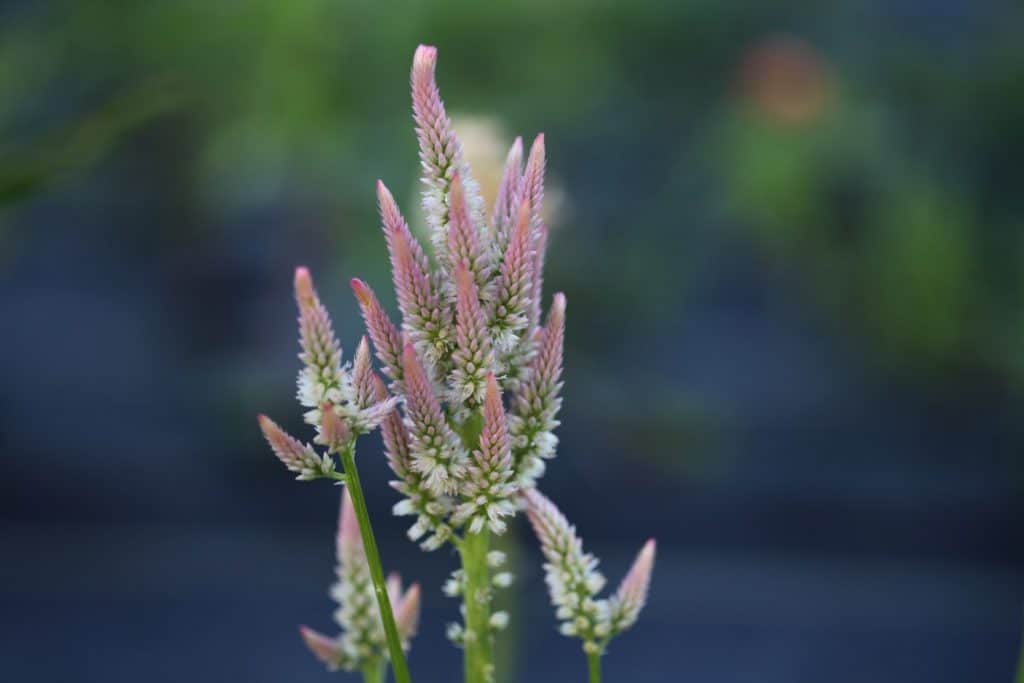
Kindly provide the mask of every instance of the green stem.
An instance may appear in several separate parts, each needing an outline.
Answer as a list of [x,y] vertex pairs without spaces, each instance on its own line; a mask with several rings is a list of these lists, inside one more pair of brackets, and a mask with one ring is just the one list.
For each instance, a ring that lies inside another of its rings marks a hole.
[[341,450],[341,459],[349,492],[358,521],[372,581],[387,640],[391,663],[396,683],[410,683],[411,680],[386,587],[385,579],[379,553],[370,521],[354,457],[354,445]]
[[487,683],[493,679],[493,668],[492,637],[490,626],[490,573],[487,562],[490,538],[488,529],[476,534],[467,534],[459,546],[465,580],[464,593],[465,618],[464,665],[464,683]]
[[364,683],[384,683],[385,679],[384,673],[386,664],[381,661],[368,662],[362,669]]
[[601,683],[601,654],[599,653],[587,653],[589,675],[589,683]]

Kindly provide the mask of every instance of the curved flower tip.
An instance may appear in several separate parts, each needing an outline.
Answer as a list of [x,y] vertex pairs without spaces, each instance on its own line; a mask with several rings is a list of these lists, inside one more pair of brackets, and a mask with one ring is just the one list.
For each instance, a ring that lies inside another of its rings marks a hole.
[[414,56],[413,65],[414,71],[428,69],[433,69],[436,63],[437,57],[437,48],[430,45],[422,44],[417,47]]
[[357,561],[363,561],[362,541],[358,521],[350,495],[348,487],[343,487],[342,492],[337,537],[337,551],[338,557],[342,564]]
[[394,609],[397,628],[402,639],[408,642],[416,633],[418,628],[421,600],[421,591],[418,583],[413,583],[402,595]]
[[297,473],[300,480],[308,480],[327,475],[333,470],[334,466],[333,460],[325,454],[321,459],[310,446],[303,444],[280,428],[277,424],[265,415],[261,414],[257,417],[260,429],[275,455],[289,470]]
[[374,297],[373,293],[367,284],[358,278],[352,278],[350,281],[350,285],[357,299],[361,306],[369,306],[373,303]]
[[320,442],[333,451],[337,451],[346,447],[352,435],[351,430],[348,425],[335,411],[330,403],[323,403],[321,407]]
[[653,538],[648,540],[638,554],[633,564],[610,601],[610,626],[613,635],[624,631],[635,623],[647,600],[656,551],[656,542]]
[[304,266],[300,266],[296,268],[294,275],[294,290],[296,299],[301,309],[314,306],[316,301],[316,295],[309,269]]
[[566,298],[563,292],[558,292],[554,295],[551,308],[549,312],[549,320],[551,315],[556,315],[559,319],[564,318],[566,307]]
[[339,667],[344,657],[344,651],[339,641],[328,637],[302,624],[299,629],[302,638],[307,646],[319,660],[333,670]]

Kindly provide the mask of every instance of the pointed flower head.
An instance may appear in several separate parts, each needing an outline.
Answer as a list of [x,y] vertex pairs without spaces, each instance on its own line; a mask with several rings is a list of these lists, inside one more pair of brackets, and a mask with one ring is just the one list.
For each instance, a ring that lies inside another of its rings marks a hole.
[[328,447],[331,452],[339,452],[348,446],[352,436],[351,430],[329,403],[324,403],[321,408],[321,427],[317,442]]
[[393,381],[401,382],[401,358],[403,346],[400,333],[384,310],[372,289],[361,280],[354,278],[350,282],[360,307],[361,313],[378,358],[382,364],[384,373]]
[[341,363],[341,348],[334,334],[330,318],[316,293],[309,271],[304,266],[295,270],[294,284],[295,296],[299,308],[300,350],[299,358],[304,363],[298,379],[298,397],[301,404],[309,408],[318,408],[322,402],[337,403],[341,401],[343,374]]
[[489,281],[491,270],[489,253],[485,252],[480,243],[481,236],[478,227],[474,222],[467,204],[464,184],[460,175],[456,174],[452,180],[449,196],[449,217],[450,225],[447,236],[449,264],[461,264],[469,270],[478,286],[482,289]]
[[334,470],[334,461],[326,453],[321,457],[307,444],[303,444],[288,434],[269,418],[264,415],[259,415],[258,420],[261,431],[277,457],[289,470],[298,474],[297,480],[310,480],[330,475]]
[[547,561],[544,565],[545,577],[552,603],[556,609],[556,616],[561,622],[560,631],[563,635],[578,637],[584,641],[585,648],[594,649],[608,634],[608,603],[596,597],[606,581],[597,570],[598,559],[583,551],[581,539],[577,535],[575,529],[552,502],[534,488],[524,492],[527,505],[526,513],[540,543],[542,552]]
[[530,305],[532,293],[532,271],[535,260],[531,244],[530,211],[528,202],[523,201],[517,211],[515,226],[501,262],[492,297],[489,319],[489,331],[493,339],[496,350],[499,354],[506,354],[514,350],[527,327],[528,321],[527,315]]
[[517,490],[513,480],[513,472],[509,438],[501,394],[494,374],[490,373],[487,378],[485,400],[483,408],[483,424],[480,436],[480,447],[473,452],[461,490],[463,501],[456,509],[453,519],[458,524],[468,523],[468,532],[477,534],[486,526],[495,534],[503,534],[507,525],[503,518],[513,516],[516,510],[514,499]]
[[620,584],[618,589],[609,602],[610,623],[612,635],[622,632],[634,624],[646,602],[655,559],[656,543],[654,539],[650,539],[645,544],[637,556],[631,568]]
[[406,424],[409,434],[409,446],[412,469],[423,476],[423,482],[427,489],[438,495],[456,492],[457,482],[463,471],[466,456],[457,436],[453,433],[444,416],[433,386],[412,345],[407,343],[403,356],[403,367],[406,389]]
[[353,668],[347,658],[339,638],[330,638],[304,625],[299,628],[301,636],[309,649],[320,661],[327,665],[328,670],[333,671],[343,668],[349,671]]
[[452,357],[452,387],[456,403],[464,403],[469,407],[479,406],[483,402],[487,373],[493,369],[494,359],[484,313],[479,300],[479,292],[472,275],[464,262],[455,266],[456,290],[456,347]]
[[392,196],[381,182],[378,186],[380,209],[391,260],[394,284],[403,320],[403,328],[412,342],[431,366],[436,365],[449,352],[451,345],[451,311],[444,303],[440,293],[432,281],[427,260],[395,204]]
[[475,223],[482,224],[482,208],[476,183],[472,179],[459,142],[446,111],[436,81],[437,49],[432,46],[420,45],[415,52],[411,76],[413,114],[419,146],[419,155],[423,173],[422,181],[426,187],[423,196],[423,207],[431,233],[431,238],[442,272],[448,269],[446,254],[449,219],[447,202],[452,180],[458,172],[465,187],[467,201]]
[[523,142],[521,137],[517,136],[509,150],[496,197],[493,212],[492,222],[495,229],[495,243],[496,250],[499,254],[504,251],[504,247],[508,240],[508,235],[516,209],[514,202],[523,173],[522,165],[523,161]]
[[408,647],[407,643],[417,632],[419,623],[421,599],[420,585],[414,582],[395,602],[396,607],[394,608],[396,624],[399,634],[403,641],[404,647]]
[[532,362],[529,375],[514,400],[510,428],[516,440],[515,452],[516,470],[524,487],[529,486],[544,469],[543,460],[554,457],[558,440],[553,431],[560,424],[556,417],[562,401],[559,395],[562,386],[561,377],[564,340],[565,296],[559,292],[554,298],[543,332],[539,337],[538,351]]

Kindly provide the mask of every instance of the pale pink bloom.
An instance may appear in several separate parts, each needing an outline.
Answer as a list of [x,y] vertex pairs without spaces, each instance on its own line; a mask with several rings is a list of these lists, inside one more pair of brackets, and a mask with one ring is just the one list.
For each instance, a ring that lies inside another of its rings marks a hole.
[[317,296],[309,271],[304,266],[295,270],[294,284],[295,296],[299,309],[300,349],[299,359],[304,363],[298,379],[298,398],[301,404],[309,408],[318,408],[322,402],[339,403],[342,398],[343,371],[341,365],[341,347],[334,334],[329,315]]
[[351,281],[351,286],[359,303],[362,315],[377,355],[383,366],[384,373],[393,381],[400,382],[402,376],[401,369],[402,342],[400,333],[384,310],[372,289],[361,280],[354,277]]
[[646,603],[655,558],[656,544],[655,539],[649,539],[638,554],[633,564],[609,602],[610,620],[613,634],[618,633],[632,626],[636,621],[640,612]]
[[560,632],[564,635],[578,637],[584,641],[585,646],[596,647],[607,634],[608,605],[606,600],[598,599],[597,595],[604,586],[605,579],[597,570],[598,561],[594,556],[583,551],[582,542],[575,529],[553,503],[536,489],[527,489],[524,493],[527,505],[526,514],[540,542],[543,555],[547,561],[544,565],[545,577],[552,603],[556,610],[556,618],[561,621]]
[[452,356],[453,370],[451,376],[454,404],[465,404],[469,409],[478,406],[483,402],[487,374],[494,368],[494,358],[483,309],[480,302],[478,289],[472,274],[463,261],[455,265],[456,293],[456,346]]
[[419,146],[419,155],[423,173],[422,180],[426,187],[423,194],[423,207],[431,233],[431,239],[442,271],[447,271],[449,265],[446,258],[448,223],[448,197],[453,177],[459,173],[465,186],[467,200],[474,223],[482,225],[482,208],[476,183],[472,180],[459,143],[440,95],[435,76],[437,50],[434,46],[420,45],[415,52],[410,81],[412,94],[413,114]]
[[523,142],[521,137],[517,136],[509,150],[496,197],[493,212],[492,221],[495,231],[495,244],[496,250],[499,254],[504,250],[515,214],[517,207],[514,203],[523,172]]
[[418,629],[419,623],[421,600],[421,591],[418,583],[412,583],[395,603],[394,614],[397,628],[403,643],[403,647],[408,648],[408,641],[415,636]]
[[438,495],[452,493],[457,490],[457,481],[463,471],[466,455],[457,436],[453,433],[441,410],[441,406],[432,384],[413,346],[406,344],[403,356],[403,367],[406,396],[405,408],[411,458],[412,469],[424,476],[423,482],[426,488]]
[[535,258],[532,250],[529,202],[523,201],[519,207],[512,232],[502,260],[491,298],[489,328],[497,353],[504,355],[513,350],[520,341],[528,323],[527,315],[532,295],[532,271]]
[[538,337],[538,350],[531,364],[528,377],[521,385],[512,405],[513,414],[510,418],[510,429],[516,440],[515,450],[516,470],[521,485],[526,489],[544,470],[543,460],[554,457],[558,440],[553,432],[560,423],[556,417],[563,401],[559,395],[562,385],[561,377],[564,341],[565,299],[563,294],[557,293],[554,297],[543,332]]
[[348,447],[352,434],[351,430],[345,421],[341,418],[330,404],[325,403],[321,408],[321,427],[317,442],[328,447],[333,453]]
[[[388,465],[398,478],[390,482],[390,486],[406,497],[392,508],[397,516],[413,515],[417,517],[416,522],[407,530],[411,540],[417,541],[426,535],[426,539],[420,543],[424,550],[435,550],[451,537],[452,529],[445,521],[451,506],[447,498],[437,494],[424,484],[423,475],[412,467],[412,458],[409,448],[411,439],[407,428],[398,411],[393,411],[382,424],[381,431]],[[378,379],[376,386],[376,395],[379,401],[388,393],[382,382]]]
[[453,521],[457,524],[468,524],[468,533],[479,533],[486,525],[495,534],[503,534],[507,525],[503,518],[513,516],[516,510],[513,500],[517,490],[513,480],[513,470],[506,416],[503,408],[500,389],[493,373],[487,375],[486,396],[483,408],[483,421],[479,448],[473,451],[465,478],[460,489],[463,501],[455,510]]
[[432,280],[426,258],[398,210],[392,197],[383,184],[378,184],[381,213],[390,256],[395,289],[403,320],[403,328],[417,349],[433,368],[450,350],[451,314]]
[[365,334],[361,339],[356,351],[352,369],[352,380],[355,403],[358,408],[362,410],[370,407],[374,402],[374,375],[368,341]]
[[489,280],[491,270],[489,254],[482,249],[480,242],[481,236],[478,227],[473,221],[466,199],[464,186],[460,175],[456,174],[452,180],[448,197],[449,217],[449,229],[447,235],[448,263],[456,268],[459,263],[469,270],[478,287],[483,288]]
[[346,657],[339,638],[332,639],[304,625],[299,627],[300,633],[307,646],[320,661],[327,665],[329,670],[334,671],[340,668],[350,669],[352,666],[346,666]]
[[309,480],[330,475],[334,470],[334,462],[328,455],[318,456],[311,446],[307,444],[303,444],[288,434],[269,418],[264,415],[259,415],[258,420],[261,430],[276,456],[289,470],[298,474],[297,480]]

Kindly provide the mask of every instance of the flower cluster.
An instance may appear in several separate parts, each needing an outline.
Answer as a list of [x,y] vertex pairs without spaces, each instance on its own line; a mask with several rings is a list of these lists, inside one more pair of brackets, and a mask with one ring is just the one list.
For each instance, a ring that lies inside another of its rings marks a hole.
[[[424,182],[423,206],[430,232],[431,256],[420,245],[387,187],[378,182],[377,198],[401,319],[400,327],[392,322],[373,290],[360,279],[351,283],[391,393],[402,399],[404,419],[386,418],[383,431],[388,461],[397,478],[391,485],[405,496],[394,512],[417,516],[409,535],[431,551],[460,532],[475,534],[486,528],[500,535],[517,508],[517,493],[533,484],[555,452],[561,384],[565,298],[557,294],[545,322],[541,321],[542,265],[547,232],[541,217],[545,164],[544,138],[538,135],[524,164],[522,140],[517,139],[509,152],[494,210],[487,216],[435,82],[436,48],[421,45],[415,53],[411,76],[413,110]],[[388,392],[377,390],[373,398],[386,404]]]
[[592,555],[583,551],[582,542],[574,528],[553,503],[535,488],[524,493],[527,503],[526,514],[538,538],[545,560],[545,578],[563,635],[581,638],[587,654],[601,654],[610,639],[633,625],[646,601],[655,555],[655,542],[652,538],[643,547],[614,595],[607,599],[597,598],[605,583],[603,575],[597,570],[598,560]]
[[319,299],[307,268],[299,267],[295,271],[294,290],[299,310],[300,352],[299,357],[303,364],[298,377],[298,399],[301,405],[310,409],[304,415],[305,421],[316,428],[315,443],[326,447],[327,452],[320,456],[310,444],[304,444],[288,434],[266,416],[259,416],[260,427],[274,453],[289,470],[297,473],[300,480],[338,476],[331,455],[351,446],[357,436],[371,431],[382,423],[396,407],[399,398],[377,396],[375,387],[378,379],[373,370],[369,345],[365,337],[360,341],[352,367],[342,364],[342,349],[333,331],[330,317]]
[[[342,490],[342,502],[336,543],[337,561],[337,582],[331,587],[330,595],[340,605],[333,615],[342,632],[338,637],[331,638],[305,626],[300,627],[300,632],[310,650],[331,669],[357,670],[386,661],[388,655],[385,636],[364,550],[350,496],[347,488]],[[415,634],[418,624],[420,604],[420,588],[415,583],[403,592],[399,575],[393,572],[388,578],[387,587],[403,648],[408,649],[410,640]]]

